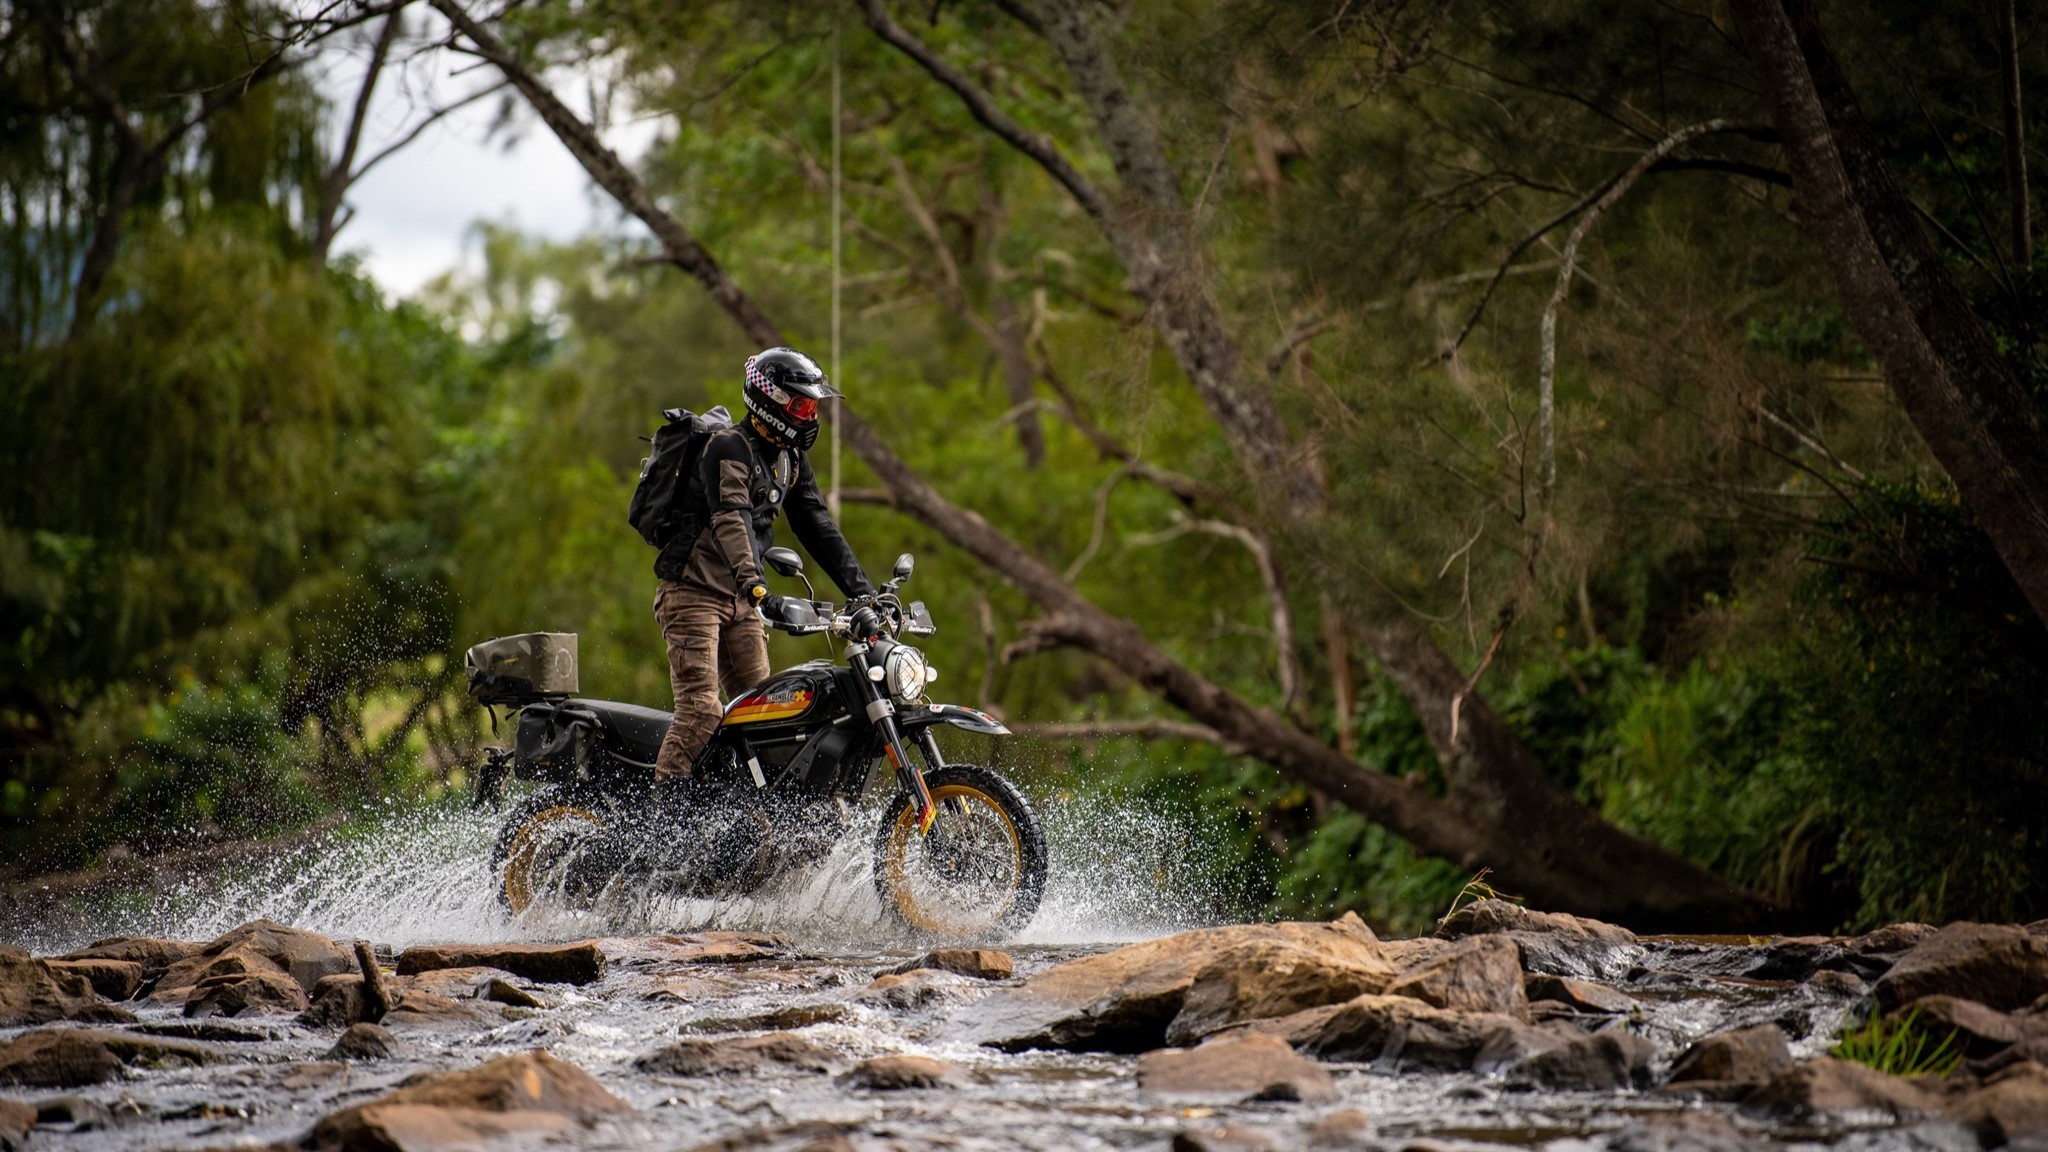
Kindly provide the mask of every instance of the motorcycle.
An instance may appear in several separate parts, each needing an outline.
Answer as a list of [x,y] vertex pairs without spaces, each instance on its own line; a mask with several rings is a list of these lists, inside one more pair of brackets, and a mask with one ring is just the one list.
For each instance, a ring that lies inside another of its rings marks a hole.
[[924,604],[899,595],[915,564],[905,553],[876,595],[839,605],[817,599],[795,551],[772,547],[762,559],[779,576],[802,578],[811,599],[787,598],[771,626],[794,636],[824,635],[844,642],[840,661],[814,660],[782,671],[727,703],[720,725],[694,767],[685,806],[649,803],[654,762],[672,717],[668,711],[577,696],[575,635],[540,633],[485,641],[466,656],[471,696],[493,712],[505,706],[517,715],[511,748],[490,750],[477,776],[477,803],[499,804],[507,778],[537,784],[504,819],[489,859],[502,906],[517,916],[545,899],[584,909],[627,884],[682,898],[743,896],[822,860],[857,825],[862,801],[882,761],[894,777],[870,840],[874,885],[885,915],[908,934],[947,940],[995,940],[1021,930],[1037,912],[1048,872],[1044,833],[1031,805],[1011,781],[990,767],[946,761],[936,735],[948,727],[991,736],[1009,734],[1002,722],[979,710],[925,699],[937,673],[907,640],[937,631]]

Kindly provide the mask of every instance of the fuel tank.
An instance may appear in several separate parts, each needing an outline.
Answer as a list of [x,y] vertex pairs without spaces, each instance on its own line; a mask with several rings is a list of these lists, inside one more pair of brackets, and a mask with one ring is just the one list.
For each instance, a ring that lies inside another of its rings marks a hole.
[[846,706],[839,700],[838,666],[828,661],[818,660],[783,670],[753,689],[734,698],[726,707],[722,728],[744,732],[750,740],[773,739],[780,729],[812,726],[839,713]]

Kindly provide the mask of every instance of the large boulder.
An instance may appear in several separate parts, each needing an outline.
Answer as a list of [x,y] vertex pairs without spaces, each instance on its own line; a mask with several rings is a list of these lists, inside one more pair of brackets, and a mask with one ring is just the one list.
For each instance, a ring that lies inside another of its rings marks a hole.
[[1220,1098],[1232,1102],[1248,1100],[1323,1102],[1337,1099],[1340,1094],[1328,1072],[1316,1063],[1297,1054],[1283,1039],[1270,1035],[1242,1032],[1212,1039],[1195,1048],[1158,1050],[1144,1054],[1138,1062],[1137,1077],[1140,1091],[1162,1095]]
[[543,983],[589,984],[601,978],[606,970],[605,953],[592,941],[557,945],[492,944],[424,946],[409,948],[399,956],[396,969],[399,976],[410,976],[441,969],[491,967]]
[[1461,940],[1443,955],[1408,971],[1385,988],[1387,994],[1413,997],[1433,1006],[1458,1011],[1495,1013],[1524,1019],[1529,1013],[1518,946],[1503,936],[1476,936]]
[[[1177,1037],[1196,1036],[1223,1024],[1343,1000],[1363,989],[1383,988],[1395,975],[1379,954],[1379,941],[1354,914],[1334,922],[1237,925],[1198,930],[1138,943],[1055,967],[977,1001],[959,1023],[984,1044],[1012,1050],[1035,1048],[1138,1052],[1162,1046],[1182,1010],[1192,1007],[1189,1019],[1173,1030]],[[1204,993],[1190,1005],[1190,989],[1203,977]]]
[[0,945],[0,1027],[13,1027],[67,1020],[102,1022],[132,1022],[135,1018],[131,1013],[103,1002],[86,975],[60,970],[15,948]]
[[1507,1077],[1512,1085],[1559,1090],[1616,1090],[1648,1087],[1651,1078],[1650,1067],[1655,1054],[1655,1047],[1643,1037],[1615,1027],[1598,1033],[1583,1036],[1520,1061],[1508,1070]]
[[1339,1005],[1311,1009],[1287,1017],[1254,1023],[1250,1030],[1279,1036],[1305,1054],[1327,1060],[1379,1063],[1391,1070],[1412,1069],[1469,1070],[1482,1050],[1501,1032],[1538,1031],[1535,1026],[1503,1014],[1458,1012],[1435,1007],[1410,997],[1366,994]]
[[1689,1046],[1674,1063],[1669,1079],[1670,1083],[1696,1085],[1696,1094],[1719,1098],[1734,1098],[1792,1068],[1794,1063],[1785,1032],[1772,1022],[1710,1035]]
[[640,1071],[684,1077],[757,1074],[784,1070],[823,1072],[831,1070],[834,1052],[795,1033],[782,1032],[729,1039],[686,1038],[639,1059],[634,1064]]
[[324,977],[318,982],[308,998],[309,1005],[299,1018],[300,1023],[310,1027],[344,1027],[365,1018],[366,1004],[363,978],[358,974],[337,974]]
[[1783,1071],[1749,1094],[1743,1101],[1743,1110],[1780,1119],[1807,1120],[1831,1114],[1839,1117],[1905,1119],[1936,1112],[1938,1101],[1933,1095],[1907,1079],[1882,1073],[1863,1065],[1830,1057],[1821,1057]]
[[332,1113],[317,1123],[306,1144],[320,1152],[376,1152],[475,1145],[483,1148],[511,1138],[567,1135],[574,1123],[632,1110],[583,1070],[539,1050],[500,1058],[464,1071],[416,1076],[380,1099]]
[[353,952],[328,937],[260,918],[236,928],[210,942],[197,952],[171,963],[157,982],[151,1000],[175,1005],[189,1001],[193,988],[212,978],[263,972],[282,973],[309,996],[323,976],[357,971]]
[[2048,937],[2033,934],[2020,927],[1962,922],[1944,927],[1904,952],[1872,989],[1879,1006],[1888,1012],[1927,996],[1944,994],[1976,1001],[2001,1012],[2023,1009],[2048,992]]
[[1636,936],[1625,928],[1568,914],[1533,911],[1505,900],[1489,899],[1470,904],[1445,918],[1436,932],[1439,938],[1452,940],[1481,935],[1502,935],[1515,942],[1521,952],[1521,967],[1529,971],[1585,979],[1617,979],[1642,954]]

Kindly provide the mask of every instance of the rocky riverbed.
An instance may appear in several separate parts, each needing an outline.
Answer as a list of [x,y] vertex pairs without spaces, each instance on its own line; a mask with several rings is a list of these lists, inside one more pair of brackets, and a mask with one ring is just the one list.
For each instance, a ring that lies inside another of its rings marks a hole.
[[[1208,927],[1124,945],[825,954],[770,934],[726,931],[561,942],[382,946],[257,920],[207,942],[118,937],[53,958],[0,949],[0,1148],[633,1149],[1208,1149],[1545,1147],[1550,1149],[1953,1148],[2048,1145],[2048,927],[1898,925],[1855,938],[1639,938],[1617,927],[1488,900],[1457,912],[1434,938],[1381,941],[1359,920]],[[1870,1013],[1912,1020],[1963,1057],[1948,1076],[1895,1077],[1825,1055],[1843,1025]]]

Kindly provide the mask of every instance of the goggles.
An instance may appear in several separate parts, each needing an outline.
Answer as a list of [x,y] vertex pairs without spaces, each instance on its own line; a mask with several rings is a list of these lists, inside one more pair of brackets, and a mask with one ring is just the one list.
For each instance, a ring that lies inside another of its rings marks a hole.
[[816,399],[804,396],[794,396],[786,406],[785,411],[793,418],[799,420],[809,420],[815,418],[818,408],[818,403]]

